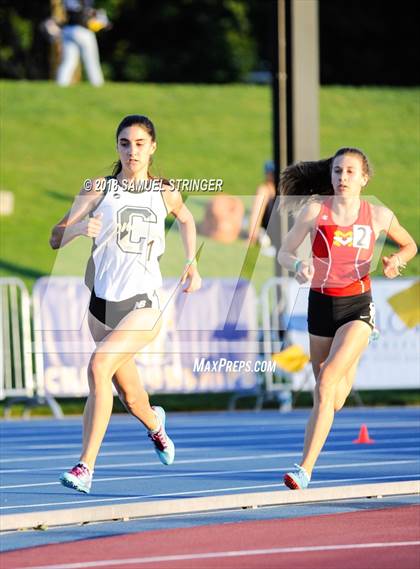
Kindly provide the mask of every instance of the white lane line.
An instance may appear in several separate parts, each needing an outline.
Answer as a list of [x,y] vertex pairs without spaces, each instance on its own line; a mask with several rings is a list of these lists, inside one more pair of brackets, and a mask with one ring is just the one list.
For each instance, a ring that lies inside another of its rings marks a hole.
[[[157,474],[156,471],[161,466],[154,461],[129,463],[112,463],[95,467],[95,471],[98,475],[98,470],[117,470],[127,468],[135,468],[146,473],[141,475],[118,476],[103,478],[95,478],[95,482],[104,482],[148,478],[160,478],[184,476],[198,476],[202,474],[199,470],[181,473],[174,472],[170,474]],[[219,458],[201,459],[199,464],[225,463],[246,461],[273,460],[296,457],[296,453],[279,453],[279,454],[243,457]],[[339,464],[318,465],[316,469],[328,469],[352,467],[357,467],[408,464],[416,464],[420,465],[420,459],[414,459],[407,456],[399,460],[389,461],[382,461]],[[212,470],[213,473],[222,475],[224,474],[272,471],[286,469],[290,467],[289,463],[284,466],[280,463],[275,463],[275,468],[240,470]],[[0,471],[0,480],[5,481],[7,475],[14,476],[18,474],[24,475],[29,474],[33,475],[34,471],[31,469],[13,469]],[[57,484],[56,482],[40,482],[38,483],[11,485],[0,485],[0,490],[30,487],[45,486],[49,486]],[[70,467],[67,465],[36,469],[36,473],[41,472],[52,472],[57,475]],[[178,459],[175,467],[182,464],[194,464],[198,461],[193,459],[183,460]],[[323,455],[343,455],[341,451],[325,453],[324,451]],[[375,456],[369,455],[370,460],[377,458]],[[208,475],[205,471],[204,475]]]
[[[214,440],[213,432],[217,437],[228,438],[255,438],[268,433],[274,433],[280,435],[300,436],[306,424],[304,424],[294,429],[292,425],[282,426],[274,424],[270,425],[265,428],[258,429],[252,424],[248,425],[246,430],[238,428],[233,428],[227,423],[223,429],[217,430],[212,426],[202,430],[202,432],[193,425],[190,427],[186,426],[181,429],[170,428],[172,435],[180,437],[191,438],[191,430],[194,429],[197,438],[201,439],[210,434],[212,435],[207,437],[208,440]],[[44,439],[49,443],[55,438],[58,442],[54,443],[57,447],[67,444],[60,442],[64,437],[81,439],[82,435],[81,427],[77,432],[56,435],[49,433],[40,433],[36,436],[24,437],[13,435],[9,437],[0,434],[0,439],[2,443],[12,445],[26,443],[35,443]],[[139,436],[141,437],[144,431],[132,425],[127,425],[128,432],[124,433],[109,432],[108,439],[125,438],[129,436],[135,439]],[[334,425],[334,434],[342,436],[347,436],[349,432],[353,432],[358,431],[360,424],[354,424],[345,428]],[[387,427],[377,427],[367,420],[365,422],[370,430],[385,431],[393,431],[399,427],[388,423]],[[416,431],[420,432],[420,423],[410,427],[403,427],[408,430],[407,435],[411,435]],[[107,440],[104,444],[111,445],[120,444],[120,441]],[[37,443],[27,448],[36,448],[41,445]],[[381,437],[387,434],[381,431]]]
[[[157,494],[118,497],[99,499],[88,499],[83,496],[79,500],[54,502],[34,504],[27,504],[11,506],[1,506],[0,510],[21,509],[25,509],[39,507],[61,506],[65,505],[76,504],[80,506],[81,502],[90,504],[94,503],[113,502],[138,500],[141,501],[148,498],[172,498],[177,496],[196,495],[197,497],[206,494],[216,494],[220,492],[237,492],[237,491],[267,488],[275,488],[279,489],[283,487],[283,483],[280,479],[279,482],[272,484],[256,485],[236,487],[219,488],[204,490],[198,490]],[[401,480],[407,478],[413,478],[417,479],[419,475],[417,472],[412,474],[389,476],[376,476],[360,478],[353,478],[339,479],[315,481],[311,481],[311,486],[317,484],[339,484],[341,485],[346,482],[357,483],[372,480]]]
[[[293,451],[294,452],[265,454],[257,455],[247,455],[223,457],[200,458],[200,464],[205,463],[228,462],[248,460],[273,459],[289,457],[295,457],[297,452]],[[139,467],[142,468],[148,466],[156,467],[156,460],[150,462],[110,463],[95,465],[95,473],[100,469],[107,469]],[[33,468],[20,469],[6,469],[0,470],[0,475],[6,475],[20,473],[33,473]],[[197,464],[197,458],[192,459],[176,459],[176,465],[183,464]],[[56,471],[61,468],[57,465],[53,467],[36,468],[36,473],[41,472]],[[342,451],[324,451],[321,456],[338,454],[342,454]],[[399,453],[412,451],[414,447],[399,447],[398,450]],[[384,453],[384,449],[370,448],[370,454]],[[355,449],[346,453],[347,457],[351,452],[360,456],[360,451]],[[63,469],[68,468],[68,463],[60,467]],[[150,454],[150,451],[142,451],[146,454]],[[59,457],[51,457],[55,460]],[[74,454],[70,456],[74,459]],[[102,456],[107,453],[101,453]],[[420,458],[417,460],[420,462]]]
[[[67,443],[51,444],[47,444],[25,445],[24,448],[26,450],[40,450],[59,449],[76,448],[80,448],[81,442],[76,443]],[[110,446],[121,446],[121,442],[104,442],[101,446],[109,447]],[[8,443],[2,440],[2,445],[9,444],[15,448],[19,442],[20,445],[23,441],[14,441],[12,440]]]
[[245,550],[233,550],[202,553],[182,554],[158,556],[113,559],[93,561],[86,561],[79,563],[71,563],[37,566],[28,566],[17,569],[87,569],[101,567],[147,564],[150,563],[175,562],[187,560],[192,560],[224,558],[256,556],[282,554],[297,554],[301,553],[334,551],[364,549],[370,549],[400,547],[412,547],[420,544],[419,540],[411,541],[381,542],[358,543],[294,547],[285,547]]
[[[43,456],[30,457],[26,456],[26,457],[9,458],[0,460],[0,464],[4,464],[14,462],[25,462],[52,460],[73,458],[76,456],[78,458],[81,445],[77,445],[78,452],[72,454],[56,455],[52,455],[47,457]],[[101,452],[101,456],[116,456],[135,455],[150,454],[150,449],[146,450],[135,450],[113,451],[109,451]],[[191,449],[187,448],[181,450],[190,451],[188,450],[196,451],[198,447],[192,447]],[[40,447],[43,449],[46,447]]]
[[[178,442],[195,443],[213,443],[216,441],[225,444],[229,442],[248,441],[252,441],[271,438],[281,438],[285,434],[277,430],[263,431],[259,433],[247,433],[239,432],[236,434],[214,433],[214,435],[206,436],[191,436],[184,432],[183,436],[177,435],[171,430],[167,430],[174,439],[178,438]],[[35,445],[24,445],[23,450],[39,450],[47,448],[54,448],[52,444],[48,445],[37,444]],[[1,440],[3,448],[8,444],[15,449],[17,445],[26,442],[14,439],[7,443]],[[300,441],[302,437],[303,431],[289,432],[287,434],[288,438],[295,438]],[[106,442],[104,446],[110,446],[123,445],[123,440],[114,442]],[[135,443],[137,439],[134,435],[131,442],[128,434],[124,439],[124,443],[128,442]],[[142,440],[146,435],[145,431],[139,434],[138,440]],[[77,446],[81,447],[81,441],[78,445],[71,443],[72,447]],[[359,430],[354,429],[355,438]],[[345,437],[345,434],[341,434],[341,437]],[[209,430],[206,431],[208,435]]]
[[[143,475],[121,476],[101,478],[95,478],[95,483],[100,482],[108,482],[129,480],[152,479],[177,478],[188,477],[215,476],[222,477],[226,475],[239,474],[244,474],[270,472],[278,472],[285,467],[279,465],[274,468],[247,469],[227,470],[193,471],[180,473],[174,472],[166,474],[156,474],[155,472]],[[382,466],[388,465],[415,464],[419,462],[418,460],[406,459],[405,460],[362,462],[357,463],[353,462],[318,466],[316,470],[323,469],[330,470],[328,469],[355,467]],[[23,488],[29,488],[49,486],[59,484],[55,481],[53,482],[47,482],[24,484],[6,485],[0,486],[0,490]],[[152,464],[156,465],[156,461]]]
[[[215,416],[215,412],[209,412],[205,418],[196,414],[190,414],[180,417],[178,413],[168,413],[167,416],[173,428],[182,430],[186,424],[188,427],[193,426],[199,429],[208,430],[209,426],[208,421],[210,417],[212,428],[226,428],[227,424],[239,429],[243,428],[275,426],[279,428],[288,429],[292,426],[298,426],[305,425],[309,417],[310,408],[306,413],[297,418],[295,410],[287,415],[279,415],[277,411],[265,419],[258,419],[254,411],[245,417],[238,413],[228,413],[222,418]],[[371,425],[380,428],[392,428],[395,422],[395,428],[405,428],[420,427],[420,413],[415,417],[405,420],[399,415],[390,418],[378,417],[368,408],[358,415],[345,416],[340,413],[335,424],[335,428],[351,428],[361,420],[366,421]],[[81,414],[71,423],[61,419],[57,421],[53,420],[48,424],[41,424],[34,419],[29,423],[25,421],[0,421],[0,435],[9,434],[13,436],[21,431],[23,436],[33,432],[28,425],[34,425],[46,435],[51,434],[51,426],[55,429],[81,429]],[[115,433],[125,432],[127,426],[137,425],[128,414],[124,414],[119,417],[114,414],[111,423],[111,427]]]
[[[279,487],[278,482],[277,484],[253,485],[249,486],[231,487],[208,490],[195,491],[175,492],[171,493],[140,495],[128,497],[105,498],[101,499],[83,499],[83,503],[94,504],[108,502],[116,502],[138,500],[143,500],[147,498],[161,498],[183,496],[197,494],[210,494],[220,492],[233,492],[258,488],[266,488]],[[0,507],[0,510],[15,509],[24,509],[38,507],[52,506],[73,505],[81,505],[81,500],[73,500],[71,501],[48,503],[32,504],[13,506],[4,506]]]
[[[223,425],[224,430],[216,433],[218,437],[225,438],[255,438],[265,434],[269,431],[273,431],[278,435],[286,434],[289,436],[301,436],[301,431],[305,426],[306,420],[297,429],[293,429],[293,424],[281,425],[271,423],[266,426],[270,429],[265,428],[260,431],[253,434],[248,431],[253,430],[259,425],[252,424],[248,424],[244,436],[244,429],[237,426],[234,428],[227,424]],[[382,425],[377,425],[373,422],[366,420],[369,429],[375,430],[380,429],[391,431],[401,428],[407,428],[415,429],[420,433],[420,421],[418,422],[402,426],[398,424],[386,423]],[[1,444],[7,444],[14,445],[26,442],[33,443],[34,437],[21,437],[13,435],[7,437],[3,434],[0,434]],[[334,430],[335,434],[346,435],[349,431],[354,432],[358,430],[359,423],[346,426],[334,425]],[[195,425],[187,426],[178,429],[171,427],[171,434],[176,435],[180,437],[184,435],[189,438],[186,432],[193,428],[197,432],[199,429]],[[122,433],[110,432],[108,437],[112,438],[130,435],[134,438],[138,435],[132,424],[126,426],[131,429],[128,433],[120,432]],[[37,435],[36,439],[41,441],[43,437],[49,442],[52,436],[50,432]],[[215,430],[213,423],[210,428],[208,425],[203,429],[203,434],[208,434],[210,430]],[[110,445],[122,444],[118,441],[108,441],[103,444]],[[73,433],[73,436],[82,436],[81,427],[77,433]],[[235,435],[231,436],[225,432],[228,427],[230,434],[233,430]],[[31,445],[26,448],[37,448],[42,445]],[[65,437],[65,434],[59,434],[56,438],[61,439]],[[205,440],[213,441],[215,437],[207,437]],[[203,438],[200,433],[197,439],[204,440]],[[384,436],[385,432],[380,435]],[[57,446],[61,446],[59,442]]]
[[[412,440],[416,443],[420,444],[420,432],[418,437],[409,437],[398,439],[375,439],[375,447],[369,447],[369,450],[388,450],[388,447],[381,447],[382,444],[408,443]],[[149,454],[151,450],[132,450],[128,449],[123,451],[109,451],[101,452],[101,457],[106,456],[120,456],[138,454]],[[27,457],[20,456],[15,458],[0,459],[0,465],[15,462],[20,462],[45,461],[46,456]],[[346,442],[340,442],[330,441],[328,444],[335,447],[356,449],[353,444],[353,439]],[[72,454],[58,455],[49,456],[47,460],[52,460],[72,458],[78,456],[76,452]],[[202,449],[201,445],[189,447],[180,447],[181,452],[195,452]],[[294,444],[284,444],[289,448],[294,446],[298,447],[300,452],[302,442],[301,438]],[[40,445],[38,450],[49,450],[50,446],[44,446]],[[81,444],[76,445],[68,445],[68,448],[75,447],[80,450]],[[207,450],[220,450],[219,447],[214,447]],[[23,451],[30,450],[28,446],[21,450]],[[336,451],[324,451],[323,454],[326,452],[338,452]],[[357,433],[354,433],[354,438],[357,438]],[[119,442],[117,446],[123,446]],[[3,453],[8,452],[3,449]],[[214,438],[210,440],[214,442]],[[237,442],[239,439],[235,439]]]
[[[296,456],[296,452],[290,452],[286,453],[276,453],[257,455],[244,455],[233,457],[200,458],[200,464],[204,463],[221,462],[227,462],[247,460],[254,460],[275,458],[290,457]],[[101,469],[136,467],[154,466],[158,465],[155,460],[151,462],[112,463],[95,465],[95,472]],[[26,469],[10,469],[0,470],[0,474],[22,473],[29,472],[33,472],[33,469],[30,468]],[[197,464],[197,458],[192,459],[177,459],[175,464]],[[37,472],[44,471],[57,471],[59,467],[55,466],[56,467],[40,468],[35,469]],[[145,452],[151,455],[151,450]]]

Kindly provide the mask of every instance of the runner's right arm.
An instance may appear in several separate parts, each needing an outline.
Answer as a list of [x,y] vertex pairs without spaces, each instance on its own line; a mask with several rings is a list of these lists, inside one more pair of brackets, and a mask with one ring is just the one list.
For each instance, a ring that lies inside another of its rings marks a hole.
[[99,234],[102,224],[101,219],[101,214],[95,217],[89,217],[89,214],[95,209],[102,197],[103,193],[99,188],[103,187],[103,178],[92,180],[92,189],[88,191],[83,187],[76,197],[72,207],[60,221],[53,227],[49,243],[53,249],[58,249],[64,246],[76,237],[81,236],[85,236],[93,238]]
[[286,236],[278,254],[278,262],[287,269],[296,273],[296,280],[301,284],[311,279],[313,271],[311,262],[299,260],[296,254],[297,249],[315,226],[315,223],[320,211],[321,206],[319,202],[312,202],[303,207],[298,215],[294,224]]

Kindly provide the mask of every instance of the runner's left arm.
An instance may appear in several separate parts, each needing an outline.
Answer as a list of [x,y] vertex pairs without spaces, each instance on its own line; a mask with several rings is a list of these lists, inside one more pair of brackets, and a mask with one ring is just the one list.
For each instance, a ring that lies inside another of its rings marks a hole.
[[184,288],[184,292],[193,292],[201,288],[201,278],[197,267],[196,250],[196,228],[194,219],[192,214],[183,201],[180,193],[176,188],[169,189],[165,187],[163,195],[168,212],[173,214],[176,218],[180,231],[185,253],[186,260],[181,280],[182,284],[186,283],[186,287]]
[[393,212],[387,208],[382,207],[379,212],[378,216],[380,229],[386,232],[387,236],[395,242],[399,246],[399,250],[391,255],[382,257],[383,269],[384,275],[389,278],[395,278],[401,274],[400,270],[405,267],[407,263],[417,254],[417,245],[412,237],[405,228],[401,226]]

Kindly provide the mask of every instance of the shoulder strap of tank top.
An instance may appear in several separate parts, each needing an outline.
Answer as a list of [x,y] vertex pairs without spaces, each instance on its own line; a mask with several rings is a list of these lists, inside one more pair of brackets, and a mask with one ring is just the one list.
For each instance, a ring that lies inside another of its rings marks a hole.
[[360,219],[364,220],[364,224],[372,225],[372,215],[371,204],[366,200],[361,200],[361,204],[359,216],[358,221]]
[[110,183],[109,183],[111,179],[115,178],[115,176],[105,176],[106,184],[105,183],[105,188],[101,197],[101,198],[96,205],[96,207],[90,212],[89,217],[93,217],[95,211],[100,205],[103,201],[108,193],[109,193],[110,187]]
[[327,198],[321,201],[321,205],[320,210],[317,217],[315,225],[315,230],[319,228],[320,222],[327,213],[329,218],[330,217],[331,207],[331,199],[332,198],[328,197]]

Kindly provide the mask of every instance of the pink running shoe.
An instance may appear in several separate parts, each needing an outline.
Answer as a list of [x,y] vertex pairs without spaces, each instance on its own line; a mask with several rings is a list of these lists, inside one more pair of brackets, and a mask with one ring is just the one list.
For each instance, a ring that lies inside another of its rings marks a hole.
[[148,435],[154,445],[157,454],[161,462],[165,465],[169,465],[174,462],[175,454],[175,447],[173,441],[170,439],[165,430],[165,421],[166,415],[163,407],[152,407],[152,408],[160,424],[160,425],[157,431],[149,431]]
[[93,472],[89,468],[85,463],[79,462],[69,471],[65,472],[61,475],[59,479],[62,485],[76,490],[85,493],[89,493],[92,483]]

